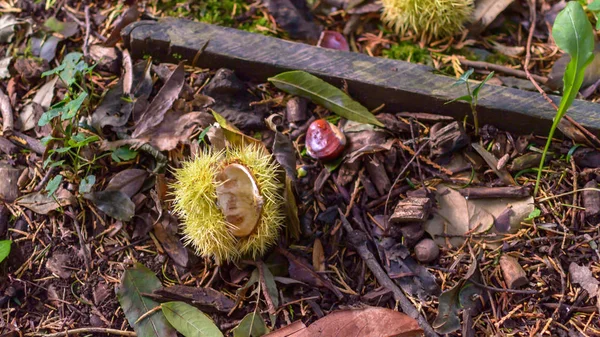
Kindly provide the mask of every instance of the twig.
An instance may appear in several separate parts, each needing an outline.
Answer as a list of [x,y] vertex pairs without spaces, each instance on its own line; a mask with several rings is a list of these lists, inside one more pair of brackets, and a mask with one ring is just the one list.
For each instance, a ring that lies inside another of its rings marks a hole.
[[536,294],[540,292],[536,290],[521,290],[517,289],[499,288],[482,284],[472,280],[473,279],[469,279],[469,282],[473,283],[476,286],[489,291],[498,292],[502,292],[518,294]]
[[399,143],[399,144],[403,149],[412,154],[412,157],[397,176],[388,193],[386,199],[384,207],[384,217],[387,217],[387,208],[391,194],[395,186],[398,182],[401,177],[408,168],[413,161],[417,158],[422,150],[429,144],[429,141],[426,141],[416,152],[414,151],[409,147],[408,147],[400,142]]
[[433,329],[424,317],[417,310],[402,291],[387,274],[378,262],[374,255],[367,246],[368,240],[365,233],[353,229],[349,222],[342,212],[338,209],[343,226],[347,233],[349,242],[365,262],[379,283],[379,284],[392,291],[395,300],[398,302],[404,313],[417,320],[417,321],[427,337],[437,337],[439,336]]
[[33,191],[34,192],[39,192],[46,184],[54,174],[58,171],[59,171],[59,167],[58,166],[54,166],[48,170],[42,179],[36,186]]
[[14,116],[10,102],[9,98],[1,88],[0,90],[0,110],[3,122],[2,131],[4,135],[9,134],[13,131],[14,127]]
[[89,40],[91,28],[90,17],[90,9],[88,5],[86,5],[85,8],[85,28],[86,28],[85,32],[85,36],[83,46],[83,53],[85,57],[89,57]]
[[264,275],[264,262],[258,260],[257,265],[259,272],[259,276],[261,284],[263,295],[267,304],[269,314],[274,315],[276,315],[276,309],[273,303],[273,301],[269,293],[268,289]]
[[85,328],[79,328],[51,334],[37,333],[30,333],[25,336],[32,336],[55,337],[60,337],[88,333],[100,333],[117,335],[134,337],[138,335],[132,331],[127,331],[108,328],[90,327]]
[[[516,77],[528,79],[528,72],[519,70],[496,64],[486,62],[478,61],[473,61],[463,58],[459,58],[461,64],[465,66],[480,69],[490,70],[502,73]],[[548,78],[542,76],[536,75],[530,75],[538,81],[543,84],[547,82]]]

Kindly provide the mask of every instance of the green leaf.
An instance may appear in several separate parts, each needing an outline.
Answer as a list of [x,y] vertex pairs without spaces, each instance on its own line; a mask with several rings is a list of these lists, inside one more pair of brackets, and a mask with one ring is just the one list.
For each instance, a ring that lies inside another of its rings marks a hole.
[[223,335],[214,323],[211,318],[198,309],[184,302],[169,302],[161,304],[162,311],[169,323],[180,333],[186,337],[219,337]]
[[448,104],[457,101],[465,101],[471,103],[472,101],[472,96],[468,95],[464,95],[464,96],[459,97],[449,101],[444,104]]
[[62,181],[63,177],[62,175],[57,175],[49,181],[46,187],[46,191],[47,191],[49,195],[53,195],[59,187]]
[[469,78],[473,74],[474,70],[475,69],[471,68],[464,73],[460,77],[453,85],[454,86],[462,84],[467,83]]
[[126,146],[125,146],[118,148],[112,152],[111,157],[114,161],[118,163],[118,162],[131,160],[136,158],[138,153],[135,151]]
[[552,35],[558,47],[570,55],[571,59],[566,69],[563,80],[564,84],[564,94],[559,107],[559,118],[563,116],[574,100],[583,82],[585,67],[594,59],[594,34],[593,29],[582,7],[579,3],[571,1],[567,5],[557,16],[553,28]]
[[557,46],[571,56],[569,63],[566,68],[563,80],[563,96],[560,103],[558,111],[551,127],[540,163],[534,191],[534,195],[537,194],[544,164],[554,133],[563,117],[573,102],[582,85],[585,74],[585,68],[590,64],[594,57],[594,32],[592,27],[581,4],[575,1],[569,1],[567,5],[557,16],[553,28],[552,34]]
[[48,124],[54,118],[59,116],[61,112],[61,108],[56,108],[43,113],[38,121],[38,126],[44,126]]
[[245,316],[237,327],[233,331],[233,337],[260,337],[270,332],[263,320],[262,317],[254,312],[252,312]]
[[478,96],[479,91],[480,91],[484,84],[494,76],[494,72],[492,71],[487,77],[474,88],[472,95],[473,97],[477,98]]
[[116,292],[117,297],[123,311],[129,323],[133,328],[138,336],[149,337],[176,337],[176,332],[167,321],[161,310],[156,311],[138,322],[137,322],[140,317],[160,304],[151,299],[142,296],[142,293],[150,293],[162,287],[161,283],[153,272],[138,262],[134,267],[125,271],[122,278],[120,286],[117,287]]
[[85,194],[84,198],[93,202],[98,208],[109,216],[119,220],[126,221],[131,220],[135,214],[135,205],[131,200],[124,192],[116,190],[106,191],[93,192]]
[[8,256],[10,254],[12,241],[10,240],[1,240],[0,243],[0,263],[4,261]]
[[271,82],[278,88],[290,94],[307,98],[316,103],[325,107],[338,115],[347,119],[363,123],[371,124],[382,127],[384,126],[367,108],[352,99],[341,90],[318,78],[304,71],[291,71],[282,73],[268,79]]
[[88,95],[85,91],[84,91],[80,93],[76,99],[71,101],[64,106],[64,111],[63,109],[61,119],[63,120],[67,120],[72,118],[76,115],[80,108],[83,102]]
[[600,11],[600,0],[596,0],[589,4],[588,4],[587,8],[591,11]]
[[89,193],[91,190],[96,181],[96,179],[95,175],[87,175],[81,182],[79,186],[79,192],[80,194]]

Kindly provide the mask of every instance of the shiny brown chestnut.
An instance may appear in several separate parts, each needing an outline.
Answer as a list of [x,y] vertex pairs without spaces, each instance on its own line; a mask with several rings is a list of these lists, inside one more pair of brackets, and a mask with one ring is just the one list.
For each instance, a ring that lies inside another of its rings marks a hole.
[[336,159],[343,151],[346,145],[346,138],[339,128],[331,123],[323,119],[319,119],[311,123],[306,134],[306,146],[308,154],[313,158],[325,161]]

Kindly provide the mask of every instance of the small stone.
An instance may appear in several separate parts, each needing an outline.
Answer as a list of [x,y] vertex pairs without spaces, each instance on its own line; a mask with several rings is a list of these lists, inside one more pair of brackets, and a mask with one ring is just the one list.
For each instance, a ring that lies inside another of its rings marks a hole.
[[422,240],[416,245],[414,249],[417,260],[424,263],[428,263],[436,260],[439,255],[439,248],[435,242],[431,239],[427,238]]

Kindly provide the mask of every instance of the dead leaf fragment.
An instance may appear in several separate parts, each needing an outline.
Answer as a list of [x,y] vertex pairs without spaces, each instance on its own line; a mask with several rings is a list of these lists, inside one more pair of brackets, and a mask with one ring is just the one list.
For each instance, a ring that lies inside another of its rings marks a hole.
[[187,266],[189,261],[188,252],[177,235],[177,230],[178,226],[177,219],[170,215],[165,213],[164,213],[163,219],[158,222],[154,225],[154,232],[156,237],[172,260],[179,265],[183,267]]
[[593,276],[592,272],[589,267],[580,266],[573,262],[569,266],[569,272],[572,282],[578,284],[587,291],[590,296],[598,295],[598,291],[600,287],[600,282]]
[[54,253],[48,260],[46,264],[46,268],[51,272],[55,274],[64,279],[68,279],[72,273],[64,267],[68,265],[67,261],[71,260],[73,258],[69,254],[59,253]]
[[[464,241],[464,235],[482,233],[490,230],[496,221],[502,222],[500,229],[506,230],[507,225],[511,226],[509,232],[518,229],[521,223],[534,209],[533,197],[513,199],[506,198],[486,199],[472,199],[462,196],[460,192],[443,185],[438,188],[436,195],[438,208],[432,219],[424,222],[424,229],[433,236],[438,245],[443,245],[447,239],[453,246],[459,247]],[[460,236],[447,238],[439,235],[446,234]],[[502,231],[494,230],[497,234]]]
[[142,115],[138,124],[132,135],[132,138],[137,138],[159,125],[163,120],[167,111],[172,107],[173,103],[178,97],[184,83],[185,77],[184,64],[182,61],[172,73]]
[[269,337],[328,337],[333,336],[356,337],[362,336],[377,337],[386,337],[390,336],[399,337],[411,337],[422,336],[423,332],[416,321],[407,315],[390,309],[377,307],[367,307],[367,308],[355,310],[345,310],[335,311],[324,317],[318,320],[306,328],[303,328],[302,324],[293,323],[290,328],[286,327],[267,335]]
[[64,207],[73,204],[76,200],[72,193],[65,189],[61,188],[55,193],[54,198],[41,191],[39,192],[29,194],[22,197],[17,200],[18,205],[26,207],[39,214],[46,214],[60,207]]
[[144,170],[140,169],[127,169],[118,173],[112,177],[104,191],[114,191],[119,190],[131,198],[139,191],[147,177],[148,173]]

